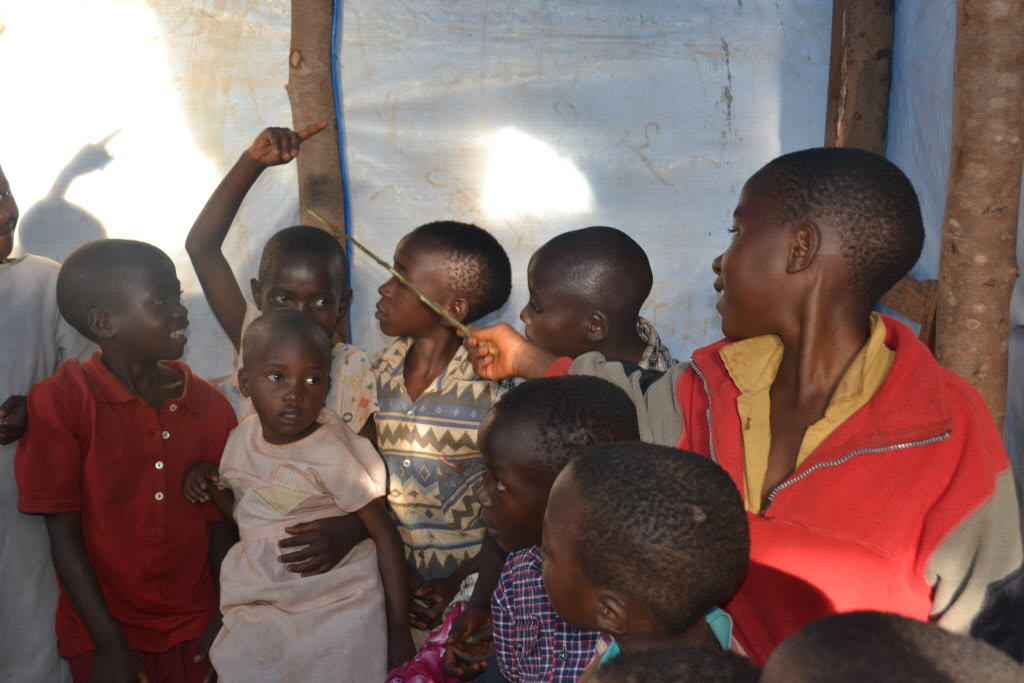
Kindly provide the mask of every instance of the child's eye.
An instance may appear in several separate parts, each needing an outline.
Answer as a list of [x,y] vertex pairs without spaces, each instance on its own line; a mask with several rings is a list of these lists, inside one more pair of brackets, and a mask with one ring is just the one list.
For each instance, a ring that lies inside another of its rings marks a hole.
[[528,302],[529,305],[535,312],[540,313],[541,309],[531,298]]
[[271,296],[271,302],[276,305],[283,306],[288,305],[289,301],[288,297],[284,295],[279,294]]
[[320,298],[314,302],[314,306],[318,308],[329,308],[329,303],[328,299],[324,298]]
[[495,479],[496,487],[496,489],[500,492],[505,492],[507,491],[507,487],[499,480]]
[[318,385],[322,382],[322,378],[315,376],[310,376],[305,378],[306,383],[310,385]]
[[282,381],[283,377],[282,373],[276,372],[271,372],[264,375],[267,379],[273,382],[278,382]]

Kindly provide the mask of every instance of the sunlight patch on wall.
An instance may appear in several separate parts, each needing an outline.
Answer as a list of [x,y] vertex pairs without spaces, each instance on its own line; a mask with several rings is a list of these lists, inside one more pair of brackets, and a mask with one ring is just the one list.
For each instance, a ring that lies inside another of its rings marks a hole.
[[593,196],[587,179],[572,160],[559,154],[551,145],[512,128],[505,128],[486,137],[483,142],[487,150],[487,160],[483,176],[481,206],[489,219],[507,219],[514,216],[529,215],[540,218],[557,215],[589,213],[593,204]]

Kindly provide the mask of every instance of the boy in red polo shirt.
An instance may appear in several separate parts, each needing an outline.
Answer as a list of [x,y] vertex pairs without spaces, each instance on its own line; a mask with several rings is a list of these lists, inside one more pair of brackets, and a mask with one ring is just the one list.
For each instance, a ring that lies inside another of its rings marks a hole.
[[86,244],[68,257],[57,278],[57,300],[62,317],[101,347],[87,363],[70,360],[28,394],[30,425],[19,445],[15,465],[21,512],[44,514],[61,591],[56,620],[59,653],[68,660],[75,680],[201,682],[211,669],[202,657],[220,625],[214,581],[231,539],[231,529],[210,506],[193,506],[177,493],[186,472],[197,461],[218,462],[228,434],[237,422],[230,404],[208,384],[193,375],[180,359],[186,342],[187,311],[180,301],[180,285],[171,259],[153,245],[127,240],[103,240]]
[[777,644],[815,618],[853,610],[885,611],[934,622],[950,631],[978,636],[1021,658],[1021,540],[1015,483],[999,433],[979,393],[955,374],[941,367],[906,325],[871,311],[878,298],[910,270],[920,254],[924,232],[916,193],[903,172],[879,155],[856,149],[823,148],[790,153],[772,161],[747,181],[733,215],[731,245],[712,264],[724,339],[694,352],[691,361],[660,376],[589,353],[572,362],[531,345],[505,325],[478,331],[469,342],[478,374],[494,380],[506,375],[591,374],[614,381],[633,395],[643,440],[698,452],[723,466],[743,495],[751,534],[751,564],[742,587],[725,607],[735,621],[737,641],[755,662],[762,665]]

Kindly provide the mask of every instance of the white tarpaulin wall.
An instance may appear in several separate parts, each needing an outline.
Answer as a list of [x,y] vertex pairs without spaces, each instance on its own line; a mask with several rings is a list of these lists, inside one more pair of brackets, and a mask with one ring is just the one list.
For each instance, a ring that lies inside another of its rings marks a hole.
[[[533,0],[500,3],[442,0],[403,3],[345,0],[339,35],[352,233],[387,259],[402,236],[421,223],[444,218],[473,222],[494,232],[513,261],[514,294],[498,317],[519,326],[518,313],[526,300],[525,272],[530,254],[554,234],[591,225],[611,225],[630,233],[650,254],[656,287],[644,311],[678,358],[719,335],[710,261],[725,248],[738,191],[750,174],[777,154],[823,143],[832,2],[820,0],[781,3],[751,0],[625,3],[620,0],[557,3]],[[353,333],[355,341],[369,350],[385,344],[372,315],[385,272],[360,254],[353,255]]]

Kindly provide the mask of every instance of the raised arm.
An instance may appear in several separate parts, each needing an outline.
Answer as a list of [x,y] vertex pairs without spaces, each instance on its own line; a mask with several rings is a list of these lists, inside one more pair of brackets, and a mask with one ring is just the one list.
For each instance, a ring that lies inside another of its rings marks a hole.
[[214,191],[197,218],[186,239],[186,249],[192,262],[205,295],[216,317],[236,348],[240,345],[241,329],[245,311],[245,298],[222,251],[222,244],[246,195],[264,169],[270,166],[288,163],[298,155],[301,143],[327,127],[327,122],[320,122],[297,132],[284,128],[268,128],[261,132],[252,145],[239,159]]
[[408,607],[409,600],[406,562],[403,544],[382,497],[375,499],[358,511],[358,516],[369,532],[376,545],[379,567],[385,590],[388,631],[388,670],[393,669],[415,655],[415,649],[411,637]]
[[45,518],[55,569],[67,595],[97,647],[90,683],[106,682],[127,683],[138,680],[149,683],[150,679],[145,667],[128,643],[106,604],[93,567],[86,550],[81,530],[81,512],[47,514]]

